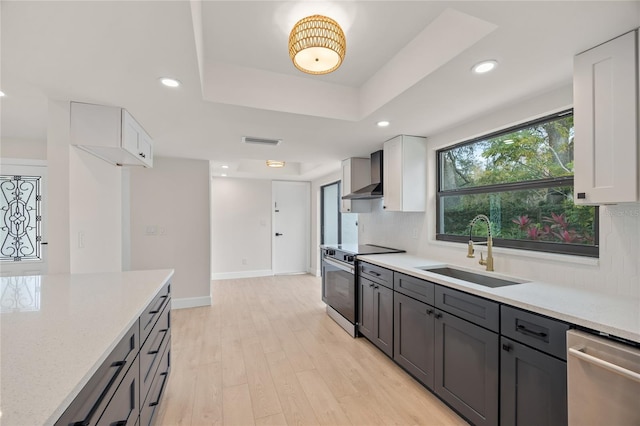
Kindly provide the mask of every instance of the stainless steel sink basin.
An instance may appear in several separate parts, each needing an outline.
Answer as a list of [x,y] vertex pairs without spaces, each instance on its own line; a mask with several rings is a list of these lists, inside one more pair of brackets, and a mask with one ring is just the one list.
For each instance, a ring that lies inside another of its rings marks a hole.
[[441,267],[439,268],[420,268],[420,269],[438,274],[465,281],[484,286],[494,288],[519,284],[523,283],[526,281],[511,280],[503,279],[476,273],[458,269],[447,267]]

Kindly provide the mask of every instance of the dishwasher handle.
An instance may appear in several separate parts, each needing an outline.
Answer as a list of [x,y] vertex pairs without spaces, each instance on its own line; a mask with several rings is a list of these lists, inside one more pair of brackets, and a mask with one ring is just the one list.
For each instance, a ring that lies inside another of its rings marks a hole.
[[571,355],[584,361],[600,367],[626,378],[634,381],[640,383],[640,374],[638,373],[613,363],[609,362],[588,354],[584,352],[585,347],[582,345],[568,348],[569,355]]

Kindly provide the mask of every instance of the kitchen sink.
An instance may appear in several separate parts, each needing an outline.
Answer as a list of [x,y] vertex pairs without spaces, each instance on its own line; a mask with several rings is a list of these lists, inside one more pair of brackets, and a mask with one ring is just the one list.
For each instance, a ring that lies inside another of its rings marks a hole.
[[526,281],[518,280],[511,280],[503,279],[481,274],[458,269],[449,267],[431,268],[426,267],[418,269],[434,273],[465,281],[484,286],[494,288],[519,284],[523,283]]

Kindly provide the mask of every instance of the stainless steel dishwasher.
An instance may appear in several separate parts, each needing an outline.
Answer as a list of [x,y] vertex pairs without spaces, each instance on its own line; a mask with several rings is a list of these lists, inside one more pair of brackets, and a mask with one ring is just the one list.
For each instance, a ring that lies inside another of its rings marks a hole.
[[568,330],[567,335],[567,375],[568,397],[568,424],[578,426],[595,425],[636,426],[640,425],[640,347],[623,343],[577,330]]

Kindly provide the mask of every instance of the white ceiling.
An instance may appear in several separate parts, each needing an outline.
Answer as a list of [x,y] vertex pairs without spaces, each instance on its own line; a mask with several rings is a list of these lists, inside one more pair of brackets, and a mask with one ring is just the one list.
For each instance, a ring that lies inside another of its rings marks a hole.
[[[614,1],[348,1],[326,2],[226,1],[1,1],[1,60],[0,89],[7,94],[1,101],[1,138],[28,141],[46,139],[47,99],[72,100],[120,106],[128,109],[154,138],[156,155],[214,160],[215,168],[228,163],[228,176],[311,179],[337,169],[340,160],[352,156],[366,156],[396,134],[433,135],[494,109],[571,83],[573,55],[640,25],[640,2]],[[341,68],[327,76],[309,76],[295,69],[287,53],[288,32],[296,20],[313,13],[328,14],[344,27],[347,39],[347,55]],[[241,144],[242,135],[284,139],[276,148]],[[482,59],[496,59],[500,66],[492,73],[480,76],[470,73],[471,66]],[[160,86],[158,77],[171,76],[184,83],[178,90]],[[288,166],[281,170],[268,170],[263,164],[266,159],[286,160]],[[374,125],[383,118],[392,122],[383,130]]]

